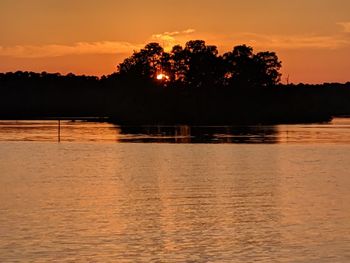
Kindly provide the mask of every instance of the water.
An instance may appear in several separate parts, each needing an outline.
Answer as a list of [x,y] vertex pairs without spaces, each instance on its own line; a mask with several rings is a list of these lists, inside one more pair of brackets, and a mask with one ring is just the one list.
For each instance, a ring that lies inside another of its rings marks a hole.
[[346,119],[337,119],[332,124],[312,125],[288,125],[276,126],[195,128],[185,127],[121,127],[100,123],[62,122],[62,143],[57,143],[57,123],[37,121],[18,122],[8,121],[0,123],[0,262],[350,262],[350,256],[350,122]]
[[199,126],[192,127],[188,126],[119,126],[108,123],[103,123],[76,121],[61,121],[59,130],[59,122],[54,120],[48,121],[0,121],[0,141],[24,141],[57,142],[59,137],[62,142],[100,142],[167,143],[213,143],[256,144],[344,144],[350,144],[350,118],[340,118],[334,120],[332,123],[308,125],[284,125],[268,126],[264,125],[248,126],[207,127]]

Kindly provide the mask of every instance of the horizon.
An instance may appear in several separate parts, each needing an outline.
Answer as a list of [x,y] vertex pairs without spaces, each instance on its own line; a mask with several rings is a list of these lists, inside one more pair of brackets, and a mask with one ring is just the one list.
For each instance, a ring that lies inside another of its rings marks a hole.
[[166,49],[176,44],[184,45],[188,40],[203,39],[210,45],[216,45],[221,53],[231,51],[233,46],[245,44],[253,47],[255,51],[275,51],[282,62],[282,81],[285,85],[288,75],[290,83],[302,83],[317,84],[338,82],[343,83],[350,81],[348,73],[350,48],[350,16],[347,11],[350,7],[350,3],[339,0],[317,0],[286,2],[288,1],[268,0],[263,3],[256,0],[252,2],[219,0],[215,6],[209,1],[193,2],[179,1],[163,1],[155,0],[146,2],[135,0],[124,3],[108,0],[101,2],[94,0],[72,2],[65,0],[60,1],[52,0],[48,1],[36,0],[29,2],[21,0],[13,1],[5,0],[0,3],[0,23],[7,26],[0,28],[0,72],[22,71],[72,73],[78,75],[102,76],[112,74],[119,63],[149,42],[158,42]]

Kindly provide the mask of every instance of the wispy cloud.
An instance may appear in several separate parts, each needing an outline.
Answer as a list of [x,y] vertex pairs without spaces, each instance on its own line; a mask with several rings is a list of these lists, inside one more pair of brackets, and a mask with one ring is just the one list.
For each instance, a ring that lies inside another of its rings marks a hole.
[[234,38],[243,42],[258,48],[291,49],[307,49],[311,48],[316,49],[335,49],[340,48],[346,46],[350,44],[350,40],[348,37],[341,35],[334,35],[330,36],[316,35],[266,35],[250,33],[244,33]]
[[[350,47],[350,35],[344,32],[350,32],[350,22],[337,23],[343,27],[343,32],[333,35],[268,35],[252,33],[236,33],[232,36],[209,33],[196,32],[193,28],[180,31],[166,32],[152,35],[146,42],[159,42],[168,52],[175,44],[185,44],[188,40],[195,39],[204,39],[210,44],[215,44],[219,46],[222,52],[231,50],[233,46],[241,44],[246,44],[261,50],[277,50],[286,49],[290,50],[301,49],[336,49],[344,47]],[[20,58],[47,58],[73,55],[106,54],[121,54],[126,56],[130,54],[135,50],[141,49],[146,43],[138,43],[111,41],[103,41],[99,42],[80,42],[69,45],[65,44],[35,45],[20,45],[5,47],[0,46],[0,56],[4,56]]]
[[[0,56],[7,56],[21,58],[32,58],[57,57],[71,55],[105,54],[129,54],[133,52],[133,50],[140,50],[146,43],[136,43],[112,41],[101,41],[99,42],[80,42],[69,45],[65,44],[35,45],[20,45],[5,47],[0,45]],[[156,41],[168,48],[176,44],[187,42],[184,40],[189,40],[191,34],[196,31],[193,29],[187,29],[182,31],[166,32],[159,34],[155,34],[150,37],[148,41]]]
[[342,27],[344,32],[349,33],[350,33],[350,22],[341,22],[337,23],[337,24]]
[[193,35],[196,31],[193,29],[187,29],[182,31],[166,32],[158,34],[155,34],[151,36],[151,40],[160,42],[160,44],[164,46],[165,50],[169,50],[173,46],[177,44],[182,44],[187,41],[190,40]]
[[287,49],[291,50],[302,49],[335,49],[350,46],[350,38],[347,34],[339,33],[332,35],[316,35],[312,34],[298,35],[273,35],[252,33],[246,32],[240,33],[236,33],[232,36],[213,33],[198,33],[192,29],[189,30],[172,32],[165,32],[161,34],[156,34],[151,37],[151,40],[157,41],[164,45],[166,50],[169,50],[174,44],[183,44],[189,40],[194,39],[204,39],[210,44],[218,45],[222,50],[220,51],[224,52],[230,50],[234,45],[245,44],[250,45],[257,49]]
[[126,42],[121,42],[103,41],[101,42],[80,42],[70,45],[53,44],[49,45],[19,45],[7,47],[0,47],[0,56],[9,56],[23,58],[31,58],[52,57],[56,57],[70,55],[102,54],[110,54],[129,53],[142,47],[143,46]]

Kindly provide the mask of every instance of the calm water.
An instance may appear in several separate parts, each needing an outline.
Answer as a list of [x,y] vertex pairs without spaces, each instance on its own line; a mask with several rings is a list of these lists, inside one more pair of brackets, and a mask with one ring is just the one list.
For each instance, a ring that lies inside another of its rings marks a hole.
[[240,127],[121,127],[100,123],[62,122],[61,133],[62,143],[57,143],[57,123],[37,121],[16,122],[12,121],[0,122],[0,262],[350,262],[350,120],[337,118],[332,124]]

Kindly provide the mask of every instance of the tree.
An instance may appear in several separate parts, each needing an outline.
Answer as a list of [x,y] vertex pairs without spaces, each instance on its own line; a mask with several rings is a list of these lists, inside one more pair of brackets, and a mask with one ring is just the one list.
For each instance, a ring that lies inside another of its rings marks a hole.
[[276,85],[280,80],[280,73],[281,63],[275,53],[271,52],[260,52],[254,55],[253,48],[245,45],[235,46],[231,52],[227,52],[222,56],[218,56],[218,50],[216,46],[208,45],[202,40],[193,40],[186,43],[185,47],[178,45],[174,46],[170,53],[164,52],[163,48],[157,43],[150,43],[138,52],[134,52],[132,56],[124,60],[118,67],[118,76],[125,76],[133,80],[155,80],[161,74],[166,75],[166,82],[170,82],[174,86],[183,86],[195,88],[206,88],[217,87],[226,85],[240,87],[262,87]]
[[125,59],[122,63],[118,65],[118,73],[121,75],[125,75],[130,76],[136,78],[147,78],[151,79],[156,77],[158,71],[161,67],[162,62],[162,58],[164,51],[162,47],[157,43],[150,43],[145,46],[145,48],[138,52],[134,52],[134,54],[130,57]]
[[232,52],[225,53],[223,56],[224,61],[226,70],[225,75],[226,79],[229,84],[238,86],[239,87],[243,87],[247,86],[252,87],[262,87],[269,86],[277,84],[280,80],[280,75],[279,71],[281,67],[281,63],[278,59],[277,55],[272,52],[262,52],[255,54],[253,52],[253,48],[245,45],[243,45],[234,47]]
[[181,60],[180,60],[182,64],[178,65],[177,68],[182,68],[180,73],[183,77],[183,82],[187,85],[198,88],[204,85],[207,86],[213,86],[219,82],[221,73],[221,60],[218,56],[218,51],[216,46],[207,46],[203,40],[196,40],[187,42],[185,47],[182,51]]
[[182,46],[178,45],[177,45],[172,48],[171,54],[170,52],[171,70],[172,80],[179,83],[184,83],[185,78],[188,68],[186,56]]
[[274,52],[258,52],[254,57],[256,63],[258,68],[258,82],[263,86],[270,86],[275,85],[279,83],[281,78],[281,74],[279,72],[280,68],[281,70],[282,63]]

